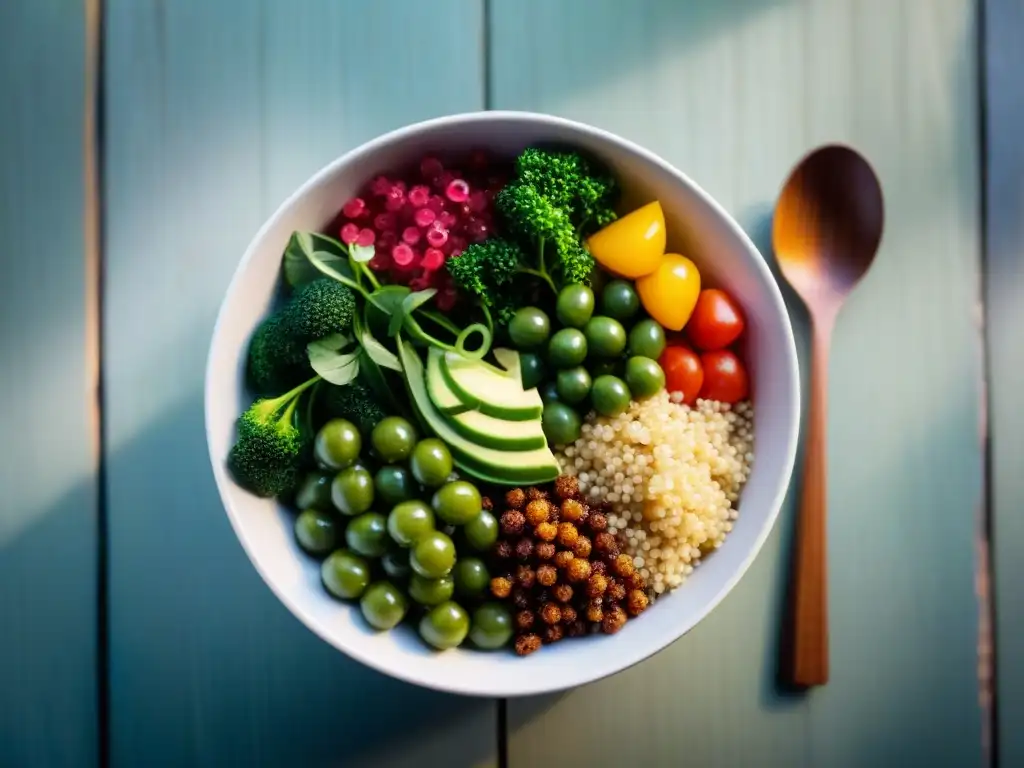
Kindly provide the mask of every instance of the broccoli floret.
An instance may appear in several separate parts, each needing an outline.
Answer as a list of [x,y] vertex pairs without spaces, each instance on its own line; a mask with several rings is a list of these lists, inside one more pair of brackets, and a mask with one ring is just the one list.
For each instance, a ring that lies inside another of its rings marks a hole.
[[327,418],[342,418],[354,423],[364,436],[368,436],[379,422],[388,415],[376,399],[368,386],[358,379],[344,386],[327,386],[322,388],[318,396],[321,401],[324,414]]
[[507,289],[517,274],[530,274],[541,277],[554,287],[550,277],[526,266],[525,254],[517,243],[503,238],[491,238],[482,242],[469,245],[462,253],[448,260],[445,265],[453,279],[462,290],[476,297],[487,307],[498,322],[507,323],[515,309],[515,295]]
[[277,394],[287,390],[304,380],[309,374],[310,369],[304,344],[292,337],[284,320],[283,313],[279,311],[263,321],[251,338],[248,353],[248,376],[250,384],[257,393],[263,395]]
[[[603,226],[615,219],[614,205],[618,189],[614,178],[606,169],[577,152],[534,148],[528,148],[519,155],[516,162],[516,179],[504,187],[496,198],[496,206],[514,233],[528,241],[539,252],[539,271],[551,274],[555,281],[563,284],[588,282],[594,265],[593,259],[582,244],[582,237],[595,227]],[[557,256],[557,262],[545,265],[544,257],[546,249],[552,249]]]
[[304,436],[294,422],[294,414],[302,393],[321,378],[317,376],[276,398],[262,398],[253,403],[239,418],[237,425],[237,438],[228,455],[228,466],[237,483],[261,497],[277,496],[293,488],[297,480],[304,446]]
[[507,185],[499,192],[495,204],[517,232],[535,243],[540,253],[540,271],[547,273],[549,268],[545,263],[544,250],[547,244],[552,245],[559,259],[550,269],[563,283],[579,283],[588,281],[594,264],[593,259],[582,245],[576,228],[566,209],[556,206],[535,187],[520,180]]
[[248,361],[249,381],[256,392],[262,395],[274,395],[289,389],[307,378],[311,372],[307,354],[307,344],[333,334],[349,332],[357,302],[350,288],[330,278],[322,278],[305,285],[297,291],[288,303],[261,323],[250,341]]
[[345,333],[350,330],[354,313],[356,309],[356,298],[349,287],[335,280],[325,277],[304,285],[296,292],[286,308],[285,320],[293,337],[305,344],[336,333]]

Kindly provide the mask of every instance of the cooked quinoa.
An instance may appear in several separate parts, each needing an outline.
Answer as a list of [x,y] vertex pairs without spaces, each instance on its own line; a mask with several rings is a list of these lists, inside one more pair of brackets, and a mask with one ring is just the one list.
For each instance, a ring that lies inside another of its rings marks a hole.
[[749,401],[731,405],[701,399],[692,407],[681,404],[679,396],[662,392],[648,399],[632,402],[627,412],[613,418],[591,414],[583,426],[580,438],[558,455],[564,472],[576,476],[584,496],[609,503],[608,532],[616,534],[637,570],[658,595],[681,584],[706,553],[720,547],[737,517],[736,503],[753,463],[753,409]]

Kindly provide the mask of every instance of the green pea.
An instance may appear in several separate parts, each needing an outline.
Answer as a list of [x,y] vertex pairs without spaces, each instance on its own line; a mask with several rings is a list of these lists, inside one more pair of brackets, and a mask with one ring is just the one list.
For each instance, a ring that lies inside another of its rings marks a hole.
[[403,581],[409,577],[411,571],[411,567],[409,561],[409,551],[406,549],[389,549],[381,559],[381,564],[385,572],[391,579]]
[[561,402],[551,402],[544,407],[542,419],[542,428],[548,442],[556,446],[567,445],[574,442],[580,437],[582,424],[579,414],[571,407]]
[[627,320],[634,316],[638,310],[640,305],[639,298],[633,284],[625,280],[617,279],[609,282],[605,287],[602,293],[602,311],[610,317],[620,320]]
[[531,389],[539,385],[543,380],[546,374],[546,370],[544,362],[538,354],[532,353],[524,352],[520,354],[521,380],[524,389]]
[[455,583],[452,575],[446,575],[436,579],[429,579],[415,573],[410,577],[409,588],[409,595],[416,602],[425,606],[433,606],[438,605],[452,598],[455,588]]
[[381,502],[380,506],[387,508],[392,507],[397,504],[415,497],[417,490],[413,477],[409,470],[399,465],[388,465],[378,470],[375,476],[374,481],[376,496]]
[[370,569],[366,560],[360,556],[345,550],[336,550],[323,561],[321,568],[321,575],[324,586],[332,595],[341,599],[355,599],[361,596],[369,583],[370,579]]
[[383,631],[390,630],[399,624],[404,617],[408,607],[406,599],[399,589],[389,582],[383,581],[371,584],[363,594],[360,603],[361,612],[368,623],[376,629]]
[[586,358],[588,350],[588,342],[583,332],[575,328],[564,328],[555,333],[550,339],[548,347],[548,361],[556,368],[567,368],[581,364]]
[[635,356],[628,359],[626,366],[625,380],[633,397],[637,399],[645,399],[664,389],[665,385],[665,374],[656,361],[647,357]]
[[637,322],[629,332],[628,341],[629,350],[632,355],[645,357],[656,360],[660,357],[666,346],[666,339],[664,329],[660,324],[650,318]]
[[455,602],[449,601],[432,608],[421,620],[419,627],[419,632],[424,641],[439,650],[446,650],[456,647],[462,643],[469,631],[469,617],[465,610]]
[[482,506],[481,496],[477,488],[469,482],[461,481],[449,482],[436,491],[432,500],[432,506],[437,515],[445,522],[452,525],[463,525],[471,521],[481,512]]
[[417,481],[427,487],[436,487],[444,483],[451,474],[453,469],[453,463],[451,455],[445,443],[435,438],[430,438],[419,441],[414,449],[410,458],[410,468]]
[[609,317],[601,316],[595,316],[587,324],[584,331],[588,346],[588,351],[591,356],[598,358],[612,358],[621,354],[625,348],[627,340],[625,330],[620,322]]
[[339,530],[334,516],[319,510],[307,509],[300,513],[296,518],[294,528],[296,539],[301,548],[313,556],[325,556],[336,548]]
[[335,507],[345,515],[353,516],[369,510],[374,500],[374,483],[369,471],[361,467],[351,467],[344,470],[337,475],[332,484],[332,501]]
[[396,505],[391,511],[387,520],[387,529],[392,539],[401,546],[406,547],[412,546],[415,542],[435,530],[435,522],[434,513],[428,505],[419,500],[409,500]]
[[557,388],[557,384],[555,380],[550,380],[543,383],[539,388],[539,392],[544,403],[555,401],[559,399]]
[[295,502],[296,506],[302,510],[308,509],[329,510],[333,508],[331,498],[331,486],[335,474],[321,471],[314,471],[306,474],[296,491]]
[[425,535],[416,541],[411,551],[410,564],[415,572],[426,578],[436,579],[450,573],[456,562],[456,552],[454,544],[449,536],[439,531],[435,531]]
[[342,419],[331,419],[317,433],[314,444],[314,455],[317,462],[324,468],[337,471],[349,467],[358,459],[362,446],[361,436],[357,428],[349,421]]
[[494,650],[505,646],[511,639],[513,632],[513,623],[510,611],[504,606],[496,602],[489,602],[482,605],[474,612],[469,635],[470,640],[479,648],[485,650]]
[[485,594],[490,582],[490,575],[486,566],[481,559],[473,557],[458,559],[453,571],[453,575],[456,589],[461,596],[469,598],[476,598]]
[[561,325],[579,328],[583,327],[593,314],[595,303],[595,298],[592,290],[587,286],[580,284],[573,284],[561,289],[556,301],[556,316]]
[[535,307],[522,307],[516,311],[509,323],[508,329],[511,341],[518,349],[526,349],[540,346],[546,341],[550,333],[550,321],[546,313]]
[[345,535],[347,545],[353,551],[365,557],[376,558],[384,554],[387,548],[387,528],[384,516],[375,512],[366,512],[354,518],[348,525]]
[[402,417],[390,416],[380,421],[374,428],[371,434],[371,442],[375,452],[384,462],[393,463],[403,461],[407,459],[415,446],[417,439],[416,431],[412,424]]
[[477,516],[463,527],[463,533],[469,545],[474,549],[481,552],[489,551],[498,539],[499,527],[496,517],[490,512],[482,510]]
[[559,371],[556,382],[559,399],[565,403],[576,404],[585,400],[589,393],[592,385],[592,378],[585,368],[580,366]]
[[631,398],[629,389],[623,381],[617,377],[609,375],[602,375],[595,380],[591,391],[591,397],[594,408],[599,414],[610,417],[616,416],[624,412],[628,408]]
[[601,360],[590,364],[589,371],[593,378],[603,375],[619,375],[621,367],[621,359],[617,358],[610,360]]

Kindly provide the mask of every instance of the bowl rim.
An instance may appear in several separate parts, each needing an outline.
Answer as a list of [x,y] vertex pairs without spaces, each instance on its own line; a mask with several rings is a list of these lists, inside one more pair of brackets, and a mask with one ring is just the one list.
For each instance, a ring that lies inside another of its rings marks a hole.
[[[250,240],[223,295],[211,336],[204,377],[204,428],[208,452],[220,500],[234,532],[253,567],[278,600],[313,634],[354,660],[378,672],[407,683],[442,692],[484,698],[515,698],[563,691],[610,677],[660,653],[703,621],[735,587],[756,559],[777,522],[794,471],[801,416],[800,373],[792,324],[780,289],[763,255],[733,216],[694,180],[659,155],[615,133],[590,124],[550,114],[516,110],[481,110],[449,114],[411,123],[382,134],[347,151],[317,170],[279,204]],[[664,638],[638,652],[626,648],[619,666],[578,681],[521,685],[514,688],[484,690],[454,674],[441,685],[435,679],[418,674],[415,668],[396,668],[379,662],[374,654],[330,636],[313,616],[293,602],[261,566],[225,487],[230,481],[222,467],[223,457],[213,455],[211,404],[215,390],[214,353],[227,317],[227,298],[234,293],[260,243],[285,213],[308,193],[349,164],[388,145],[447,124],[485,124],[492,121],[510,121],[555,126],[616,145],[669,173],[691,189],[725,224],[755,258],[753,267],[762,274],[774,309],[783,319],[784,348],[780,364],[789,369],[789,395],[794,406],[787,424],[782,472],[776,477],[769,510],[747,556],[679,634],[667,633]]]

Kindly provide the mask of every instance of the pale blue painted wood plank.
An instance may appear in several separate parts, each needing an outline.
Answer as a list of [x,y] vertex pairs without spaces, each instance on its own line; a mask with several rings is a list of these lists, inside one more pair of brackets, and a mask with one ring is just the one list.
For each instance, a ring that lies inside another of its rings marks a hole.
[[1024,582],[1024,484],[1024,413],[1019,398],[1024,386],[1024,347],[1019,340],[1024,321],[1024,154],[1019,140],[1024,133],[1024,92],[1021,88],[1021,76],[1024,71],[1024,6],[1016,0],[988,0],[984,3],[986,56],[984,73],[987,89],[987,202],[985,287],[989,360],[989,415],[991,448],[991,503],[995,576],[996,640],[996,691],[1000,766],[1024,765],[1024,734],[1019,727],[1024,718],[1024,604],[1021,587]]
[[[599,124],[646,145],[685,170],[728,208],[768,254],[769,217],[778,189],[793,162],[814,145],[833,140],[853,142],[875,162],[886,192],[888,227],[879,260],[838,321],[832,364],[830,458],[832,681],[804,698],[780,697],[773,682],[793,506],[787,503],[778,528],[741,584],[691,635],[632,671],[559,698],[510,702],[510,765],[548,765],[553,743],[569,765],[602,764],[732,766],[980,766],[982,758],[977,662],[978,606],[973,592],[975,523],[981,490],[980,411],[980,336],[974,321],[979,271],[974,4],[967,1],[766,0],[728,3],[646,0],[624,10],[615,0],[591,1],[584,16],[568,0],[495,3],[491,26],[493,106],[548,111]],[[793,308],[802,347],[807,340],[804,313]]]
[[42,768],[93,766],[98,764],[96,660],[97,582],[96,456],[93,447],[91,361],[85,348],[86,301],[85,210],[83,127],[85,104],[85,19],[82,2],[8,0],[0,4],[0,101],[4,116],[0,124],[0,226],[5,248],[0,260],[0,470],[0,690],[0,765]]
[[111,580],[110,602],[112,762],[113,766],[483,765],[496,758],[496,704],[446,697],[390,681],[349,661],[308,632],[275,601],[236,543],[213,487],[202,432],[201,383],[208,342],[220,298],[248,240],[277,204],[323,163],[382,131],[425,117],[481,107],[481,3],[452,0],[423,4],[321,0],[244,2],[110,0],[107,4],[107,355]]

